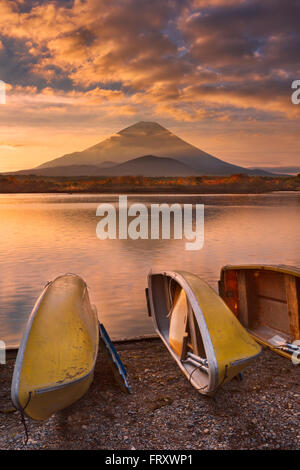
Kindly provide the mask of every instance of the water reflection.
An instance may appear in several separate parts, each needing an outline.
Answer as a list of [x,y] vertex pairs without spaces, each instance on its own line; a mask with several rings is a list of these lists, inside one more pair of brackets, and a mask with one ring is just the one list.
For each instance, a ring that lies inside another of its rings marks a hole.
[[298,253],[300,225],[300,193],[264,195],[204,195],[190,196],[136,195],[128,198],[128,202],[157,203],[205,203],[205,241],[203,250],[191,252],[185,250],[185,240],[112,240],[100,241],[96,236],[96,227],[99,220],[96,216],[96,207],[102,202],[117,202],[119,195],[0,195],[1,238],[0,255],[0,338],[13,343],[18,342],[31,309],[46,282],[65,272],[73,272],[82,276],[88,283],[93,303],[97,305],[101,319],[114,338],[152,333],[152,324],[147,316],[144,295],[147,274],[150,269],[175,269],[188,270],[198,273],[216,289],[220,267],[225,264],[244,263],[267,263],[300,265],[300,257]]

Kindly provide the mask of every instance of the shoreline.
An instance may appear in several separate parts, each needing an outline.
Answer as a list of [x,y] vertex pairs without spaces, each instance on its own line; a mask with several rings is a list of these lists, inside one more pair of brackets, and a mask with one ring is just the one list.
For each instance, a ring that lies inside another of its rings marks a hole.
[[239,174],[228,176],[171,177],[152,177],[134,176],[112,177],[63,177],[24,175],[2,175],[0,177],[0,194],[33,194],[38,193],[59,194],[63,193],[68,194],[134,194],[138,193],[147,194],[169,194],[173,193],[180,194],[263,194],[275,191],[300,191],[300,176],[251,176]]
[[166,190],[164,191],[160,188],[159,193],[155,188],[147,190],[146,188],[142,192],[139,187],[139,193],[135,189],[129,190],[120,189],[118,193],[116,189],[117,188],[98,191],[86,191],[82,190],[78,191],[55,191],[57,190],[49,191],[30,191],[32,192],[24,191],[0,191],[0,195],[12,195],[16,194],[25,195],[41,194],[68,195],[117,195],[121,194],[128,195],[156,195],[167,196],[165,195],[174,196],[195,196],[218,195],[218,196],[243,195],[280,194],[289,193],[298,194],[300,190],[295,190],[285,189],[274,191],[275,190],[266,191],[268,190],[254,191],[253,192],[238,190],[234,193],[232,189],[228,192],[216,192],[212,191],[200,192],[196,190],[191,190],[188,193],[188,188],[185,187],[182,193],[177,187],[177,191]]
[[[200,395],[189,383],[179,369],[159,338],[125,339],[114,344],[128,372],[128,379],[133,394],[123,392],[115,381],[109,364],[105,363],[100,353],[97,359],[94,380],[87,394],[72,406],[54,415],[46,422],[34,422],[26,419],[29,433],[29,441],[25,449],[79,449],[135,450],[149,449],[153,450],[248,449],[300,449],[300,439],[298,418],[300,393],[300,367],[294,366],[291,362],[267,349],[244,371],[244,381],[233,380],[220,387],[213,398]],[[0,449],[24,449],[24,429],[18,412],[11,413],[10,388],[14,360],[10,359],[6,366],[0,366]]]
[[[155,333],[151,334],[149,334],[132,337],[124,337],[117,339],[113,339],[112,341],[115,346],[118,347],[118,345],[126,344],[131,343],[137,343],[141,341],[145,341],[145,342],[159,339],[159,335]],[[17,355],[19,347],[19,346],[15,345],[14,346],[6,348],[6,358],[9,359],[15,359]]]

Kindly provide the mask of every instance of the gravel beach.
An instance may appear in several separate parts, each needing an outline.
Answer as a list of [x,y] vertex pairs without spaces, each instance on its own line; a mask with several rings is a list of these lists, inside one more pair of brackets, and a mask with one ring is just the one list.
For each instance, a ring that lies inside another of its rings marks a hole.
[[114,343],[128,372],[128,380],[132,389],[132,394],[123,393],[115,380],[110,366],[99,353],[94,381],[86,396],[72,406],[58,413],[45,422],[34,422],[27,419],[29,441],[24,447],[24,430],[19,412],[14,411],[10,399],[10,389],[14,360],[10,359],[6,365],[0,365],[0,449],[79,449],[136,450],[149,449],[153,450],[250,449],[300,449],[300,366],[295,366],[288,360],[265,349],[255,362],[245,370],[243,382],[235,379],[221,387],[213,398],[202,396],[187,381],[159,339]]

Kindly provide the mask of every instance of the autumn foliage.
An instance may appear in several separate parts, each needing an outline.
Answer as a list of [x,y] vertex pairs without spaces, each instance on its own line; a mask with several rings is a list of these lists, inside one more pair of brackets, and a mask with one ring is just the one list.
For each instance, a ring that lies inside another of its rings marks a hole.
[[160,192],[171,193],[261,193],[275,191],[300,191],[300,180],[299,176],[291,177],[275,177],[249,176],[242,174],[236,174],[227,177],[207,176],[177,177],[154,177],[132,176],[106,177],[47,177],[31,175],[4,175],[0,176],[0,193],[39,193],[44,192],[51,193],[110,193],[108,192],[127,193],[141,192],[150,193]]

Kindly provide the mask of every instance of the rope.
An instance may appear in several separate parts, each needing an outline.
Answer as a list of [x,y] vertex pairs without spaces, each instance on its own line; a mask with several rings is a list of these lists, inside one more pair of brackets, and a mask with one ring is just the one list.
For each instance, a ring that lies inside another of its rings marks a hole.
[[[218,385],[220,386],[222,385],[228,376],[227,373],[228,369],[228,365],[225,365],[225,373],[222,382]],[[199,367],[195,367],[193,371],[190,374],[188,379],[190,383],[193,375],[196,370],[200,370],[201,372],[201,368]],[[205,386],[198,388],[193,387],[198,391],[205,390],[203,389],[208,388],[208,385],[205,385]]]
[[20,413],[21,417],[21,421],[23,425],[25,434],[25,437],[24,446],[26,446],[28,442],[29,437],[27,423],[26,425],[25,414],[24,412],[27,407],[29,404],[32,396],[32,392],[29,392],[29,395],[28,400],[24,408],[21,408]]
[[[190,373],[189,378],[190,379],[188,379],[191,384],[192,384],[191,381],[193,375],[196,370],[201,370],[200,367],[195,367],[193,371]],[[208,385],[205,385],[205,386],[198,388],[194,388],[198,391],[205,390],[203,389],[208,388]]]

